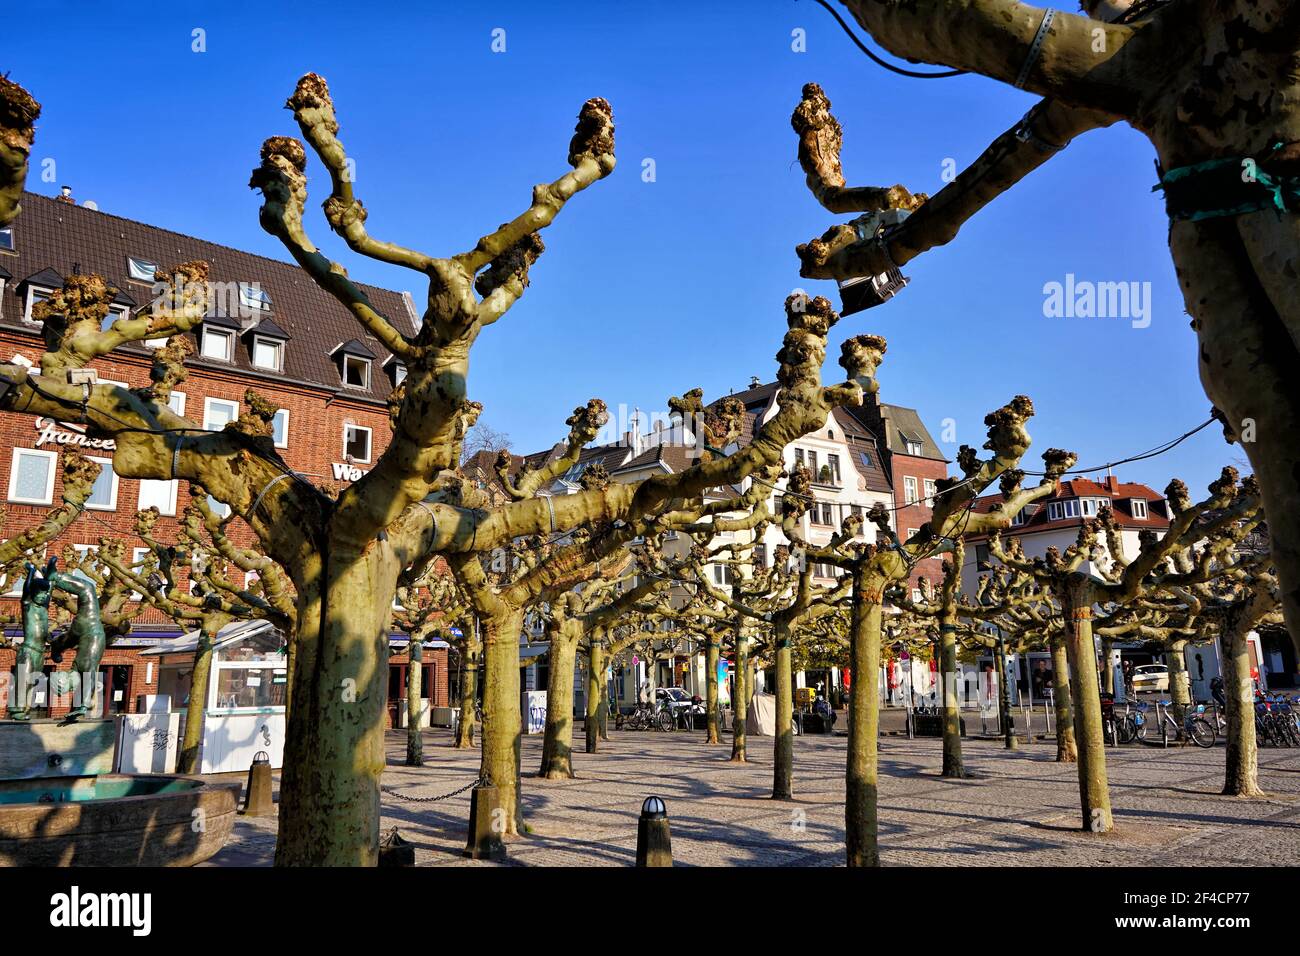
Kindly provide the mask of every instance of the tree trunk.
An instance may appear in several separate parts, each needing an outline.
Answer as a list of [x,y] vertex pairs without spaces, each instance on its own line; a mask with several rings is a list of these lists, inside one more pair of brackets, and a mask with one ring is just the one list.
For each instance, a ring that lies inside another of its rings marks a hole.
[[1010,688],[1011,682],[1008,665],[1008,661],[1003,641],[999,640],[996,650],[996,656],[998,673],[1000,725],[1002,730],[1005,748],[1013,750],[1018,748],[1018,743],[1015,735],[1014,720],[1010,703]]
[[332,537],[305,563],[297,579],[299,644],[294,679],[294,706],[285,744],[276,861],[278,866],[376,866],[379,834],[379,778],[385,766],[384,740],[388,667],[388,629],[399,568],[385,542],[371,541],[361,548]]
[[200,628],[192,666],[190,691],[186,709],[186,724],[176,770],[182,774],[192,774],[198,772],[199,752],[204,732],[207,700],[212,658],[213,638],[219,627],[214,631],[205,623]]
[[522,821],[522,811],[518,800],[521,736],[519,640],[523,623],[522,609],[512,609],[504,613],[483,618],[486,677],[484,689],[481,772],[498,790],[499,808],[504,811],[503,834],[518,834]]
[[1227,721],[1224,794],[1243,797],[1260,797],[1265,795],[1258,783],[1258,768],[1257,745],[1254,711],[1254,688],[1250,673],[1249,651],[1246,636],[1247,626],[1235,620],[1228,620],[1221,625],[1220,639]]
[[422,654],[422,640],[416,635],[411,635],[408,647],[407,696],[407,748],[405,765],[410,766],[423,766],[421,714]]
[[706,702],[707,744],[720,744],[718,669],[720,657],[720,642],[716,633],[710,633],[706,645]]
[[571,759],[574,703],[574,681],[577,645],[582,635],[582,623],[576,619],[567,618],[551,634],[549,658],[546,713],[542,756],[539,776],[548,779],[569,779],[574,776]]
[[1172,711],[1178,727],[1183,727],[1186,714],[1191,703],[1190,673],[1187,668],[1186,657],[1187,640],[1177,639],[1171,642],[1165,653],[1169,674],[1169,689]]
[[1096,670],[1096,656],[1091,623],[1091,602],[1085,596],[1067,602],[1072,618],[1067,644],[1073,711],[1073,723],[1078,750],[1078,775],[1081,803],[1082,829],[1093,832],[1107,832],[1114,828],[1109,798],[1098,677]]
[[878,590],[868,591],[869,582],[864,571],[858,571],[854,587],[850,633],[850,652],[853,683],[849,709],[849,732],[846,767],[845,833],[847,865],[851,867],[879,866],[878,825],[878,765],[879,702],[876,681],[880,666],[881,624],[882,609]]
[[946,778],[962,778],[966,776],[963,760],[960,723],[961,719],[960,704],[957,691],[957,649],[955,627],[951,624],[943,624],[940,628],[940,677],[942,684],[943,716],[943,761],[942,776]]
[[1052,638],[1050,643],[1053,663],[1053,701],[1056,725],[1057,762],[1077,762],[1078,755],[1074,731],[1071,701],[1071,682],[1068,661],[1068,652],[1065,638],[1058,636]]
[[1114,696],[1116,692],[1114,677],[1114,668],[1112,663],[1113,643],[1112,638],[1103,638],[1101,642],[1101,655],[1102,665],[1101,686],[1104,693]]
[[462,672],[459,703],[460,717],[454,745],[456,749],[468,749],[474,747],[475,712],[477,696],[477,679],[481,650],[476,647],[471,648],[467,640],[466,648],[462,653]]
[[791,628],[789,623],[778,619],[775,629],[775,644],[774,665],[776,674],[775,729],[772,799],[792,799],[793,732],[792,717],[793,709]]
[[600,729],[602,712],[604,708],[605,663],[604,650],[593,634],[588,656],[585,731],[585,750],[588,754],[597,752],[598,742],[601,736]]
[[742,763],[747,762],[746,745],[746,716],[750,693],[750,676],[749,639],[742,627],[738,626],[736,632],[736,652],[732,726],[733,734],[732,762]]

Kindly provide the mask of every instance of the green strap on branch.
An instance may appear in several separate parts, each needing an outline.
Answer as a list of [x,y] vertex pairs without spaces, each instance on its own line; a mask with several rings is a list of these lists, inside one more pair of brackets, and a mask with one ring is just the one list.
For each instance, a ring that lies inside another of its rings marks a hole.
[[[1300,176],[1269,173],[1260,167],[1260,162],[1251,157],[1228,157],[1175,168],[1166,172],[1156,163],[1162,179],[1152,190],[1164,192],[1167,214],[1171,221],[1186,220],[1194,221],[1240,215],[1271,209],[1279,215],[1300,211]],[[1269,158],[1285,145],[1277,142],[1269,153]]]

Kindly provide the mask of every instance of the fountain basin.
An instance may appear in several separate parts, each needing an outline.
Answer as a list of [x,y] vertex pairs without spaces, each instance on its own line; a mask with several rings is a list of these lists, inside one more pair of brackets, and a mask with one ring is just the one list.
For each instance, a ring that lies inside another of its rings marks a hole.
[[0,866],[189,866],[208,859],[225,845],[234,821],[241,788],[238,783],[211,783],[201,778],[177,775],[106,774],[0,781]]

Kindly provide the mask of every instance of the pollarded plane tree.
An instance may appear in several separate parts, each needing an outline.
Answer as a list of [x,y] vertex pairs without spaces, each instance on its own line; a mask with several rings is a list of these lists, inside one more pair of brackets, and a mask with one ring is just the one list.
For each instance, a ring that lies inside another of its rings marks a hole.
[[1243,517],[1258,510],[1259,498],[1253,480],[1239,490],[1236,470],[1228,468],[1209,487],[1208,497],[1194,504],[1185,485],[1176,479],[1165,489],[1172,516],[1170,527],[1160,538],[1153,531],[1141,534],[1139,553],[1108,580],[1099,570],[1105,556],[1096,519],[1089,519],[1080,530],[1078,541],[1063,553],[1051,547],[1043,558],[1027,560],[1017,547],[1004,547],[998,533],[990,538],[990,552],[1001,564],[1031,576],[1049,588],[1068,621],[1066,643],[1072,691],[1073,717],[1077,748],[1082,827],[1097,833],[1112,830],[1101,718],[1100,689],[1093,629],[1094,609],[1100,607],[1106,614],[1133,603],[1155,588],[1187,585],[1212,579],[1216,569],[1213,552],[1207,548],[1198,553],[1193,571],[1180,573],[1169,561],[1174,554],[1214,538]]
[[[1280,623],[1281,613],[1277,601],[1277,581],[1262,525],[1264,518],[1252,477],[1243,479],[1232,522],[1218,525],[1204,540],[1173,552],[1168,561],[1173,573],[1156,580],[1133,604],[1115,609],[1110,622],[1099,622],[1096,631],[1122,639],[1140,639],[1163,646],[1169,666],[1171,703],[1179,723],[1193,699],[1186,657],[1188,646],[1218,640],[1222,660],[1227,721],[1224,795],[1260,796],[1254,714],[1255,687],[1250,672],[1247,635],[1263,623]],[[1111,555],[1123,555],[1122,544],[1108,512],[1098,516],[1098,533],[1105,535]],[[1207,580],[1202,568],[1212,572]]]
[[[613,127],[609,105],[598,98],[584,105],[569,150],[570,172],[534,189],[529,208],[460,254],[444,259],[370,237],[325,82],[308,73],[288,101],[303,136],[330,175],[325,218],[354,252],[423,274],[430,286],[419,329],[406,333],[374,308],[342,267],[319,252],[304,226],[306,149],[288,136],[267,139],[251,184],[264,195],[260,220],[315,283],[335,297],[408,371],[391,402],[393,439],[369,473],[333,497],[292,473],[274,450],[269,421],[207,433],[169,410],[150,389],[73,385],[65,377],[124,343],[188,334],[210,310],[205,266],[194,262],[162,274],[169,288],[146,308],[103,329],[111,295],[98,277],[74,276],[40,309],[47,344],[38,370],[0,364],[0,409],[83,422],[91,435],[116,438],[115,471],[125,477],[195,481],[245,520],[292,580],[298,598],[298,650],[285,759],[276,861],[282,865],[371,865],[377,859],[386,649],[374,638],[388,626],[398,576],[432,551],[446,557],[481,620],[487,670],[482,770],[501,795],[510,833],[517,832],[518,646],[523,606],[493,600],[476,558],[520,537],[623,522],[599,550],[611,552],[652,529],[650,518],[673,501],[694,502],[708,489],[736,484],[779,457],[789,442],[823,425],[833,406],[860,403],[875,371],[851,340],[841,360],[848,377],[839,385],[821,385],[828,330],[838,318],[825,300],[793,295],[787,304],[787,333],[779,355],[780,408],[748,444],[729,453],[706,452],[686,470],[553,498],[531,496],[486,508],[461,506],[462,481],[456,475],[463,438],[477,411],[467,396],[470,348],[521,296],[542,246],[539,235],[571,197],[614,170]],[[24,177],[34,115],[11,83],[2,89],[0,139],[20,144],[0,153],[5,178]],[[743,408],[723,400],[719,437],[738,435]],[[553,575],[590,562],[564,554]],[[6,200],[0,218],[11,220],[16,208]]]
[[[710,583],[702,565],[695,568],[696,579],[707,595],[733,613],[760,624],[771,632],[771,655],[776,681],[772,799],[793,800],[793,653],[798,634],[812,619],[832,612],[848,593],[849,580],[843,579],[829,588],[813,584],[814,565],[784,545],[774,549],[772,566],[757,573],[748,587],[728,594]],[[808,470],[798,465],[790,475],[782,502],[783,511],[794,524],[805,507],[799,497],[808,480]]]
[[[406,687],[407,721],[407,743],[405,766],[423,766],[422,709],[423,644],[436,636],[445,634],[453,627],[459,627],[463,633],[470,615],[448,570],[436,562],[430,562],[422,568],[412,566],[399,577],[394,604],[393,623],[408,635],[408,662]],[[473,696],[468,714],[462,709],[462,718],[468,718],[472,740]]]
[[[936,629],[942,699],[943,778],[964,778],[966,774],[962,753],[958,661],[959,643],[969,646],[973,639],[998,653],[1000,674],[1005,675],[1004,642],[981,632],[981,625],[987,626],[1007,614],[1012,608],[1040,602],[1039,586],[1026,576],[1021,576],[1020,587],[995,587],[985,578],[973,600],[961,592],[961,581],[965,558],[965,539],[959,535],[953,537],[949,554],[943,565],[943,579],[937,588],[926,578],[921,581],[922,601],[912,601],[901,582],[887,592],[888,600],[906,614],[931,620]],[[1010,727],[1006,680],[999,676],[999,709],[1005,731]],[[1003,476],[1008,484],[1021,480],[1013,471]]]
[[[977,584],[974,604],[996,608],[998,612],[981,625],[967,626],[959,633],[959,640],[968,649],[980,648],[998,653],[1000,674],[1006,675],[1005,654],[1045,648],[1051,653],[1051,693],[1056,730],[1056,762],[1077,762],[1078,752],[1074,730],[1071,681],[1066,640],[1068,632],[1061,608],[1050,590],[1031,576],[1004,566],[985,563]],[[1004,675],[998,677],[1000,719],[1005,723],[1009,718],[1009,695]]]
[[1300,365],[1300,311],[1291,283],[1300,251],[1300,122],[1293,65],[1300,33],[1300,9],[1284,0],[1227,0],[1214,4],[1085,0],[1084,10],[1095,19],[1028,6],[1011,0],[844,0],[854,17],[883,47],[910,60],[947,65],[1014,85],[1045,97],[1013,129],[1003,134],[958,178],[929,200],[902,189],[845,188],[839,161],[840,130],[819,87],[809,84],[795,119],[803,164],[816,197],[833,212],[916,210],[896,228],[859,237],[851,227],[839,226],[799,249],[803,276],[841,279],[877,275],[953,238],[968,218],[1085,131],[1123,121],[1145,135],[1156,150],[1168,217],[1170,250],[1198,342],[1199,376],[1232,441],[1241,442],[1261,485],[1291,639],[1300,645],[1300,450],[1292,438],[1300,427],[1300,393],[1292,386],[1293,369]]
[[[851,582],[850,667],[857,680],[879,673],[885,593],[893,584],[909,579],[917,561],[950,550],[956,538],[1006,527],[1023,507],[1053,493],[1076,459],[1073,453],[1052,449],[1043,454],[1045,468],[1042,481],[1034,488],[1024,488],[1018,467],[1031,442],[1025,424],[1034,411],[1031,400],[1021,395],[986,417],[989,457],[981,460],[976,449],[963,445],[956,458],[963,478],[939,480],[930,521],[904,542],[890,527],[889,513],[877,506],[866,515],[877,527],[875,543],[861,537],[862,516],[849,515],[827,545],[805,548],[805,560],[833,564],[845,571]],[[846,772],[846,853],[849,866],[879,866],[877,737],[879,724],[878,694],[852,693],[849,710],[849,742]],[[1010,476],[1001,486],[1006,500],[989,512],[977,513],[972,509],[978,496],[1004,475]],[[798,538],[794,520],[783,524],[787,537]]]
[[[286,650],[293,645],[296,610],[282,573],[260,562],[261,556],[228,541],[221,522],[207,505],[206,497],[197,489],[185,513],[176,543],[165,543],[156,537],[157,508],[137,513],[136,533],[149,549],[139,562],[125,560],[112,539],[101,538],[97,561],[106,574],[143,606],[152,606],[184,630],[198,631],[191,671],[185,728],[177,760],[177,773],[196,773],[204,732],[213,649],[222,628],[241,620],[268,620],[286,640]],[[188,585],[181,586],[178,572],[188,570]],[[257,572],[257,580],[246,577]]]
[[545,779],[568,779],[573,777],[572,748],[574,702],[573,697],[574,679],[578,650],[584,640],[590,640],[592,633],[610,628],[631,613],[649,611],[657,592],[664,590],[667,580],[663,573],[669,570],[651,548],[638,548],[634,565],[631,555],[611,572],[616,575],[598,578],[560,596],[550,603],[547,628],[549,640],[547,706],[541,763],[538,775]]

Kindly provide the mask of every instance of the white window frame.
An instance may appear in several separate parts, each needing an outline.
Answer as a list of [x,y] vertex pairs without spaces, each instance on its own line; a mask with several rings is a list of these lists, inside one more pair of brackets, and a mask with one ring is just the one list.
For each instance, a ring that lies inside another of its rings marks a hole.
[[[204,326],[201,331],[200,356],[206,359],[218,361],[223,361],[228,363],[233,361],[233,351],[235,335],[234,330]],[[206,347],[210,336],[214,339],[220,337],[226,340],[225,356],[210,355]]]
[[[103,511],[115,511],[117,507],[120,478],[112,467],[112,459],[93,456],[86,456],[100,464],[102,469],[107,468],[111,475],[109,505],[99,505],[91,504],[88,496],[85,506],[86,510]],[[101,470],[101,478],[103,473]]]
[[[253,339],[253,346],[250,352],[250,360],[253,367],[264,370],[277,371],[283,371],[284,347],[284,342],[278,339],[254,334]],[[273,365],[265,365],[257,362],[257,352],[259,345],[266,345],[274,349],[275,361]]]
[[918,483],[916,477],[904,476],[904,492],[905,504],[910,505],[917,503],[918,499]]
[[[130,570],[138,576],[142,576],[142,570],[139,566],[145,556],[148,556],[153,550],[148,547],[137,547],[132,549],[130,564]],[[138,602],[144,600],[145,596],[141,593],[133,589],[130,595],[130,599]]]
[[1143,499],[1130,499],[1130,509],[1134,518],[1141,520],[1147,519],[1149,515],[1149,510],[1147,506],[1147,502]]
[[935,479],[927,478],[923,480],[923,486],[925,497],[927,503],[932,503],[937,494],[937,485]]
[[1059,520],[1061,516],[1060,502],[1050,502],[1048,505],[1048,518],[1052,521]]
[[922,456],[923,452],[923,443],[909,439],[905,439],[906,452],[909,456],[916,457]]
[[24,297],[24,308],[23,323],[30,325],[38,325],[41,324],[32,319],[32,311],[36,301],[37,294],[43,295],[44,299],[48,299],[54,292],[52,288],[33,286],[29,286]]
[[186,393],[174,390],[171,391],[167,405],[177,415],[184,418],[186,406]]
[[274,417],[272,425],[272,434],[274,447],[281,448],[288,448],[289,442],[290,410],[282,408],[277,410],[275,418],[283,415],[284,419],[283,438],[283,442],[278,442],[274,441]]
[[[74,544],[70,547],[79,555],[79,563],[87,555],[92,554],[96,555],[96,562],[99,549],[99,545],[89,544]],[[85,573],[80,568],[75,572],[73,572],[74,576],[79,576],[86,580],[92,580],[89,575]]]
[[10,226],[0,227],[0,235],[8,235],[9,240],[7,244],[0,244],[0,250],[11,251],[15,251],[15,246],[13,226],[9,225]]
[[[345,354],[343,358],[342,373],[342,383],[344,387],[369,390],[371,382],[371,360],[358,356]],[[364,382],[360,385],[353,384],[348,381],[348,367],[351,362],[359,362],[364,370]]]
[[[16,503],[38,505],[52,505],[55,478],[58,468],[58,452],[39,449],[15,448],[11,462],[11,471],[8,492],[8,501]],[[20,458],[27,455],[45,457],[49,462],[45,496],[41,499],[28,499],[18,497],[16,493]]]
[[343,427],[343,437],[342,448],[344,460],[348,460],[348,430],[353,429],[365,431],[368,435],[367,444],[367,458],[361,459],[355,457],[351,459],[353,463],[362,464],[368,464],[372,461],[373,455],[373,429],[367,426],[363,426],[345,423]]
[[407,367],[402,363],[398,362],[394,364],[394,386],[399,385],[407,378]]
[[[137,492],[137,510],[142,511],[149,507],[157,507],[160,515],[175,516],[177,507],[179,481],[175,479],[141,479]],[[166,492],[164,502],[165,508],[153,502],[146,504],[144,500],[144,491],[146,487],[152,487],[166,486]]]
[[[209,431],[220,430],[213,427],[211,413],[214,403],[234,407],[234,413],[230,420],[233,421],[239,417],[239,402],[233,400],[229,400],[212,397],[207,397],[204,401],[204,421],[203,426],[204,430]],[[224,424],[220,427],[224,428]]]

